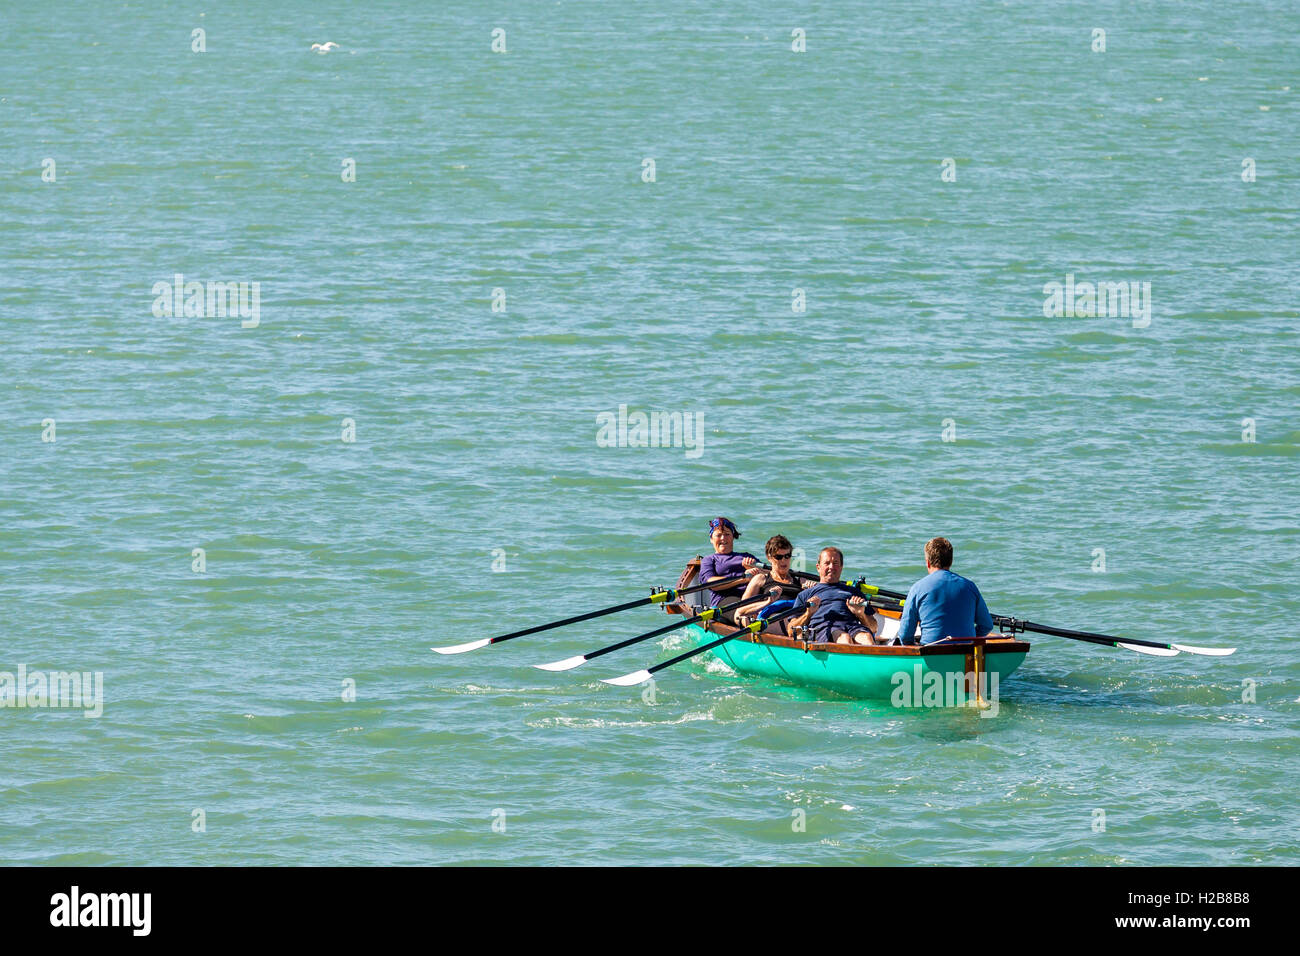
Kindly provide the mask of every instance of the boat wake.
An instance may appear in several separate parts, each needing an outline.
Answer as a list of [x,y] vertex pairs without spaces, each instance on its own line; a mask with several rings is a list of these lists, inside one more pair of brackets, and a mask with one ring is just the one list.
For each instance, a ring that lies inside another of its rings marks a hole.
[[575,729],[610,729],[631,728],[636,729],[704,721],[715,721],[713,709],[705,711],[691,711],[674,718],[659,720],[621,721],[608,719],[565,716],[557,716],[525,721],[525,725],[537,729],[561,727]]

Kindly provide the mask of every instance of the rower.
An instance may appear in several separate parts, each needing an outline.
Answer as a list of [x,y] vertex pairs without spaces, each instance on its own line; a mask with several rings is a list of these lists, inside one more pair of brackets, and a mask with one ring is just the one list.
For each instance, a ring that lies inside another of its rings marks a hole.
[[791,633],[808,625],[813,643],[874,644],[878,627],[874,613],[867,609],[865,600],[856,589],[840,581],[840,575],[843,565],[843,553],[836,547],[825,547],[819,555],[817,566],[819,582],[801,592],[795,600],[795,607],[800,609],[789,622]]
[[928,574],[909,589],[900,620],[899,639],[904,644],[916,644],[916,627],[920,625],[920,644],[925,645],[950,637],[982,637],[993,631],[994,623],[980,591],[974,583],[950,570],[953,558],[953,546],[947,538],[935,537],[924,545],[924,556]]
[[[703,557],[698,574],[698,582],[702,584],[736,577],[742,574],[754,573],[761,566],[758,558],[747,552],[733,552],[733,544],[741,535],[735,524],[725,517],[716,517],[710,521],[710,539],[714,546],[715,552]],[[711,590],[707,592],[711,606],[719,607],[724,596],[734,597],[736,585],[730,585],[721,592]]]
[[759,616],[761,611],[771,605],[772,601],[784,598],[793,598],[804,586],[796,577],[790,567],[793,551],[792,543],[783,535],[777,534],[768,539],[765,548],[765,555],[771,564],[771,569],[756,572],[747,585],[742,597],[746,600],[758,596],[761,591],[771,591],[779,588],[776,595],[770,597],[767,602],[747,605],[742,613],[737,614],[736,621],[743,626]]

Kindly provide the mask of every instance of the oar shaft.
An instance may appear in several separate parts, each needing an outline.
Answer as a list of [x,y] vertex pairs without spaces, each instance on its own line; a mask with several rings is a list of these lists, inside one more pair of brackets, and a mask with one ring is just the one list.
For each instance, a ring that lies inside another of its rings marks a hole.
[[[850,580],[845,583],[850,587],[854,588],[869,596],[878,596],[883,599],[895,599],[900,603],[907,597],[906,593],[893,591],[868,584],[861,580]],[[792,571],[792,576],[801,581],[806,581],[814,585],[821,582],[819,575],[806,572]],[[772,570],[769,565],[760,565],[765,570]],[[886,603],[881,606],[892,607],[899,605]]]
[[1022,629],[1064,637],[1096,638],[1112,641],[1119,641],[1123,638],[1091,632],[1085,632],[1037,624],[1033,622],[1021,620],[1009,616],[999,615],[993,615],[994,621],[998,626],[1010,626],[1018,630]]
[[[1021,629],[1038,633],[1050,634],[1083,642],[1113,647],[1118,646],[1119,639],[1114,639],[1101,635],[1094,635],[1082,633],[1074,634],[1056,634],[1052,631],[1043,630],[1037,627],[1029,626],[1027,622],[1015,622],[1019,625],[1016,629]],[[995,626],[1002,627],[1008,626],[1012,622],[994,615]]]
[[496,643],[576,623],[646,605],[652,603],[651,598],[644,598],[611,607],[573,616],[565,619],[534,626],[492,638],[489,643]]
[[[1153,642],[1041,625],[1007,616],[991,614],[996,627],[1009,627],[1013,630],[1024,630],[1109,646],[1118,646],[1122,643],[1171,650],[1172,644]],[[888,599],[898,599],[901,604],[908,596],[904,593],[876,587],[857,582],[858,588],[875,596]]]
[[707,615],[701,614],[672,623],[648,632],[602,648],[583,656],[589,660],[623,648],[699,622],[708,619],[716,619],[718,615],[745,605],[753,604],[768,599],[768,595],[756,595],[758,596],[713,609]]
[[[907,596],[906,592],[895,591],[867,584],[861,579],[847,582],[850,586],[861,591],[865,594],[904,601]],[[816,584],[820,582],[820,575],[797,571],[791,571],[793,577]],[[763,569],[770,570],[770,566],[762,565]]]
[[[671,589],[653,594],[649,597],[606,608],[584,613],[560,620],[530,627],[492,638],[488,643],[493,644],[536,633],[655,603],[664,603],[679,596],[696,592],[712,586],[705,584],[682,589]],[[722,582],[714,582],[718,585],[730,584],[745,580],[742,576]]]
[[908,595],[904,592],[900,592],[882,588],[867,584],[860,580],[853,583],[857,588],[865,593],[875,596],[904,601]]
[[739,633],[749,632],[754,633],[775,622],[790,616],[797,610],[792,608],[785,611],[772,615],[764,621],[756,621],[749,625],[740,629],[736,634],[727,635],[692,649],[651,667],[645,671],[652,674],[718,646],[737,637]]
[[[999,627],[1009,627],[1013,631],[1029,631],[1112,647],[1133,646],[1172,651],[1186,650],[1191,653],[1219,656],[1231,654],[1234,649],[1205,648],[1150,641],[1041,625],[1002,615],[992,615],[995,625]],[[895,607],[905,605],[906,593],[873,586],[860,580],[852,583],[861,591],[872,596],[872,606]],[[802,572],[795,572],[796,576],[803,578],[812,577]],[[891,603],[889,599],[897,600],[897,604]]]
[[1010,626],[1016,629],[1021,629],[1054,636],[1111,646],[1127,644],[1170,650],[1174,649],[1172,644],[1147,641],[1048,626],[998,615],[994,615],[994,622],[999,626]]

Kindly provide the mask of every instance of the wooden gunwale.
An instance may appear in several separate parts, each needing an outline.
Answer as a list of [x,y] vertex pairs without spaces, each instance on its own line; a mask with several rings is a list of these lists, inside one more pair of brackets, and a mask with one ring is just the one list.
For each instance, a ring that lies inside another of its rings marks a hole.
[[[923,645],[857,645],[807,642],[765,632],[741,634],[742,628],[721,622],[706,621],[699,624],[702,629],[718,635],[738,634],[735,640],[799,650],[806,652],[875,656],[922,657],[959,654],[972,656],[973,646],[982,646],[985,654],[1014,653],[1027,653],[1031,645],[1015,638],[969,637]],[[667,607],[670,613],[694,615],[696,610],[677,603]],[[882,608],[878,613],[897,618],[899,613]]]

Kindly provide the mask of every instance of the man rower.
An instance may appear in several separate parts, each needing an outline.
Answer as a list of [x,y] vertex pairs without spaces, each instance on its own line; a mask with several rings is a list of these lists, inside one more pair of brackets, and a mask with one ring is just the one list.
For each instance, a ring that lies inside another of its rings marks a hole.
[[817,564],[819,582],[800,592],[795,601],[796,612],[790,623],[791,633],[807,625],[812,634],[812,643],[834,642],[848,644],[855,643],[869,645],[876,643],[875,636],[878,628],[875,615],[867,611],[865,599],[854,589],[839,580],[843,565],[843,554],[837,547],[826,547],[820,552]]
[[908,592],[900,621],[899,638],[902,644],[916,644],[915,632],[919,622],[920,628],[920,644],[925,645],[950,637],[983,637],[993,630],[994,622],[979,589],[973,582],[950,571],[953,558],[953,546],[947,538],[935,537],[924,545],[924,556],[928,575],[912,585]]

